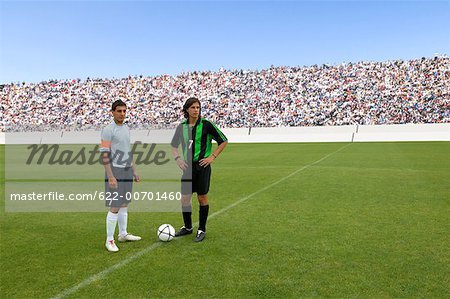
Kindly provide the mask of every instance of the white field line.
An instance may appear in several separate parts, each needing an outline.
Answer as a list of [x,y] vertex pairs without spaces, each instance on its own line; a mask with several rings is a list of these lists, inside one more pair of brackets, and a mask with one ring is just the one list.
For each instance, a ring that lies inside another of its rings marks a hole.
[[[112,272],[123,267],[131,262],[136,259],[150,252],[159,247],[164,243],[161,242],[156,242],[148,247],[130,256],[114,265],[109,267],[104,270],[85,279],[76,285],[72,287],[65,290],[52,298],[56,299],[63,298],[68,296],[89,285],[94,282],[102,279]],[[221,214],[229,210],[256,195],[261,193],[294,176],[300,172],[310,167],[319,163],[342,150],[351,145],[350,143],[329,154],[316,161],[306,165],[300,168],[288,175],[244,197],[214,213],[210,214],[208,218],[209,219],[216,217]],[[194,227],[198,225],[198,223],[194,223]]]

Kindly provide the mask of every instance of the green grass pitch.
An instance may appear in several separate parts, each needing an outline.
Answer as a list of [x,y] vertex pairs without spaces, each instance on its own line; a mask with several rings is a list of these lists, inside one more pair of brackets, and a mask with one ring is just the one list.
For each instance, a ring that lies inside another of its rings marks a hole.
[[[210,214],[221,211],[209,220],[206,240],[199,244],[192,242],[193,235],[166,243],[159,243],[156,238],[157,226],[167,222],[178,228],[182,223],[179,213],[134,213],[130,205],[129,231],[142,236],[143,240],[136,243],[119,244],[120,252],[111,255],[104,248],[106,211],[95,213],[5,213],[4,176],[2,171],[0,224],[1,228],[1,298],[40,298],[64,295],[68,298],[143,298],[166,297],[172,298],[201,297],[235,298],[262,297],[450,297],[450,142],[370,143],[230,144],[214,164],[210,201]],[[198,219],[198,204],[194,202],[193,221]],[[5,147],[0,147],[3,167]]]

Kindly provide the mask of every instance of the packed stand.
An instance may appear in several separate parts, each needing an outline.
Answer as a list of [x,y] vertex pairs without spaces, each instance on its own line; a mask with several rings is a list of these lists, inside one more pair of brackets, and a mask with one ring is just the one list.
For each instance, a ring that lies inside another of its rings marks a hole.
[[6,84],[1,88],[0,130],[8,132],[19,131],[76,130],[97,130],[112,120],[109,113],[111,103],[118,98],[123,99],[129,105],[128,124],[132,129],[173,128],[182,117],[181,107],[186,98],[196,95],[202,102],[202,114],[224,128],[294,126],[324,126],[358,124],[366,125],[416,123],[450,123],[450,58],[443,56],[406,61],[370,62],[350,63],[332,66],[328,65],[301,67],[272,67],[261,71],[229,70],[222,69],[216,72],[190,72],[175,76],[164,75],[153,77],[140,76],[116,79],[59,80],[36,83]]

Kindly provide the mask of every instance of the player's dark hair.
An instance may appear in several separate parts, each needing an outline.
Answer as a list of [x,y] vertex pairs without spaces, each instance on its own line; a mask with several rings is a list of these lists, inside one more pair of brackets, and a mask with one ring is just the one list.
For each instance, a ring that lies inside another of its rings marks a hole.
[[125,106],[126,108],[126,103],[121,100],[115,100],[117,101],[113,102],[112,107],[112,111],[116,111],[114,110],[119,106]]
[[187,99],[183,106],[183,110],[184,116],[186,119],[189,118],[188,109],[190,107],[195,103],[198,103],[200,107],[199,112],[199,118],[201,114],[201,104],[197,97],[191,97]]

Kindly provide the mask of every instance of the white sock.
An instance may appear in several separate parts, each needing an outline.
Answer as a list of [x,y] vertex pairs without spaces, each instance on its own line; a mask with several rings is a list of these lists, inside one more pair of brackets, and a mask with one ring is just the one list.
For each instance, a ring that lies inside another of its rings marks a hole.
[[106,225],[107,241],[109,241],[114,240],[114,236],[115,230],[117,223],[118,217],[118,213],[113,213],[109,211],[106,218]]
[[118,215],[119,233],[120,235],[125,236],[127,235],[127,225],[128,211],[127,207],[123,207],[119,209]]

